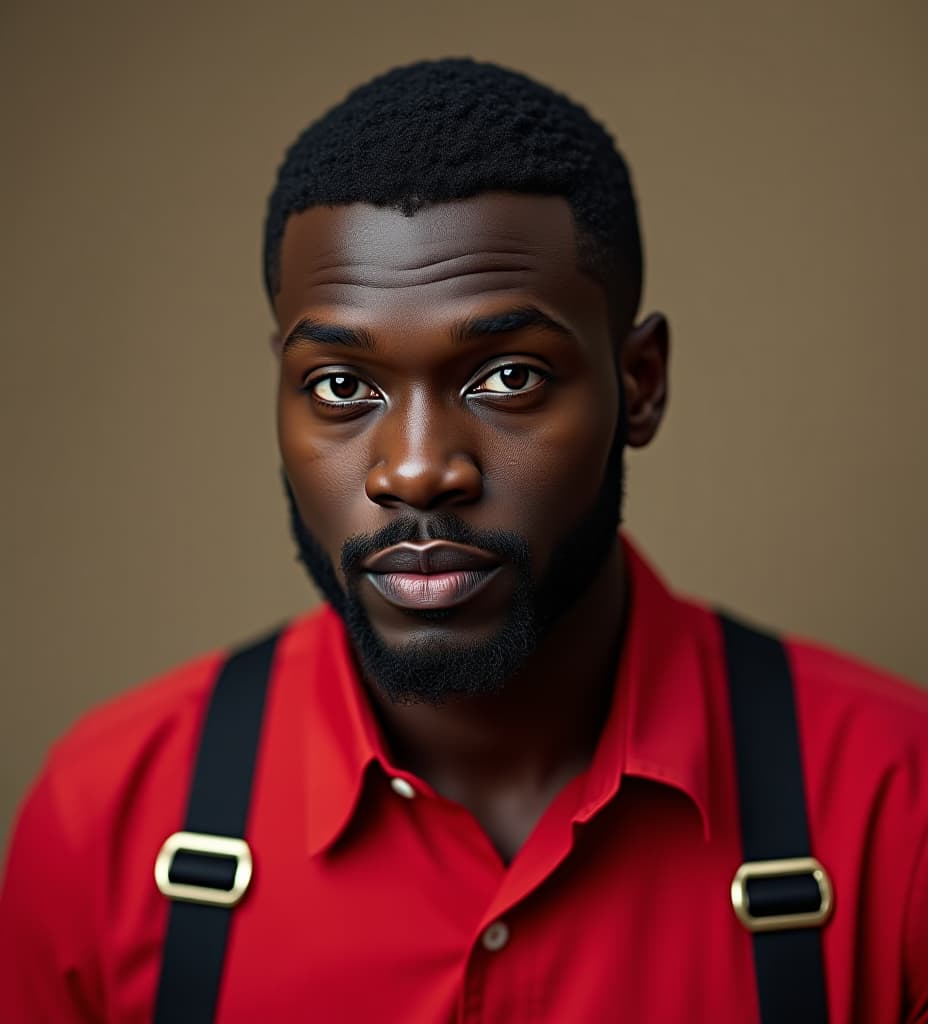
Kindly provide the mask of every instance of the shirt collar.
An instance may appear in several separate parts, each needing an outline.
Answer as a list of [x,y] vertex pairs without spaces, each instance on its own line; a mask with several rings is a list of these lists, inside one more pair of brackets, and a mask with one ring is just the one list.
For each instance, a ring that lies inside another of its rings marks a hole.
[[[612,706],[592,761],[574,821],[588,821],[617,793],[623,775],[641,777],[676,788],[691,799],[701,815],[705,837],[709,839],[710,806],[709,723],[705,661],[694,616],[700,610],[675,597],[625,536],[621,535],[630,579],[630,608]],[[309,704],[305,727],[307,822],[307,850],[312,856],[330,848],[348,826],[358,805],[371,763],[378,762],[388,775],[402,774],[390,763],[383,739],[356,671],[343,625],[337,614],[328,606],[310,620],[313,634],[307,641]]]
[[587,821],[617,793],[623,775],[636,776],[676,788],[692,800],[700,814],[705,838],[710,838],[711,802],[710,767],[710,724],[706,659],[696,616],[705,614],[701,609],[676,597],[623,533],[622,540],[629,577],[630,607],[612,706],[591,764],[582,800],[574,820]]
[[309,707],[305,720],[305,776],[307,780],[307,847],[311,856],[323,852],[337,840],[350,822],[361,796],[368,768],[376,760],[387,766],[384,742],[357,674],[342,620],[330,606],[325,605],[315,620],[317,631],[308,654]]

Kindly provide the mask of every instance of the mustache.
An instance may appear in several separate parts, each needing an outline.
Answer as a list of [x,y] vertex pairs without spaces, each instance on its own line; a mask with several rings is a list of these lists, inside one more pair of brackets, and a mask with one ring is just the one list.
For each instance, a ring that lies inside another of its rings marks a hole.
[[358,576],[365,561],[379,551],[399,543],[432,540],[440,540],[469,545],[492,553],[505,560],[527,567],[529,563],[529,549],[526,540],[516,532],[494,529],[486,530],[475,528],[450,511],[424,515],[410,514],[401,516],[373,533],[354,535],[346,540],[341,551],[341,567],[346,579]]

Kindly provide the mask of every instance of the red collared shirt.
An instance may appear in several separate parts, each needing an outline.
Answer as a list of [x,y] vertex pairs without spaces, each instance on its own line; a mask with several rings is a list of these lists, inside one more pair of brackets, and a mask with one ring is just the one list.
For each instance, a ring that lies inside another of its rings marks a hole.
[[[291,624],[278,647],[247,835],[256,859],[252,889],[234,915],[217,1018],[222,1024],[313,1021],[418,1024],[564,1024],[758,1021],[751,938],[733,916],[729,885],[741,860],[731,734],[719,625],[709,610],[673,596],[628,544],[633,600],[613,705],[590,768],[560,791],[511,865],[505,866],[473,817],[390,760],[353,671],[341,623],[327,608]],[[150,1020],[169,906],[153,884],[152,866],[164,838],[182,826],[191,765],[208,692],[223,658],[217,653],[184,666],[87,716],[55,748],[20,812],[0,901],[0,1019],[11,1024],[141,1023]],[[837,904],[823,939],[832,1022],[928,1021],[928,695],[856,662],[810,645],[790,642],[814,852],[832,874]]]

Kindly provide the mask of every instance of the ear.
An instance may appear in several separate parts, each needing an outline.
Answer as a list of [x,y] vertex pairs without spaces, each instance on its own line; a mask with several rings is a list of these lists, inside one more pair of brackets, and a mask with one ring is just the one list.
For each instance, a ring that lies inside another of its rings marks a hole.
[[269,344],[273,355],[279,360],[282,352],[282,339],[280,333],[276,330],[271,332],[269,339]]
[[622,374],[627,408],[628,443],[630,447],[644,447],[653,439],[663,418],[668,396],[669,326],[663,314],[654,313],[633,327],[624,340],[619,355],[620,370]]

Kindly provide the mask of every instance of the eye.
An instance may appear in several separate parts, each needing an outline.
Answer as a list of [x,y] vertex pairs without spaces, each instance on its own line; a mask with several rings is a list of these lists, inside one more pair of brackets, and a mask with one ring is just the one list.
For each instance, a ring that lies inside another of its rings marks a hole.
[[307,380],[304,390],[308,391],[318,401],[327,405],[343,406],[363,402],[380,400],[380,394],[362,379],[350,373],[337,372]]
[[488,394],[495,395],[518,394],[530,391],[548,379],[544,373],[526,364],[511,364],[497,369],[481,381],[471,390],[471,394]]

